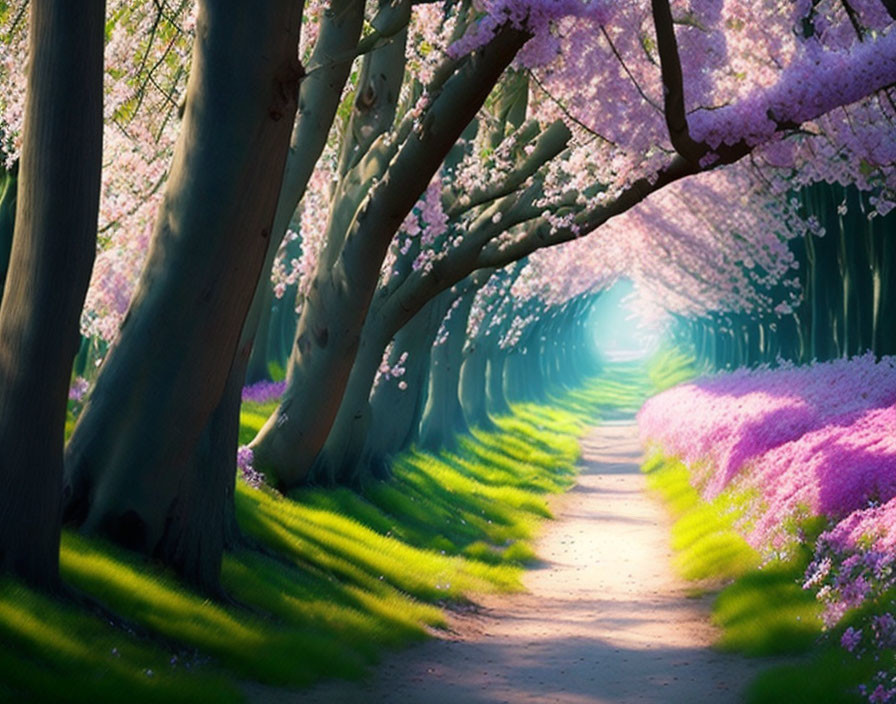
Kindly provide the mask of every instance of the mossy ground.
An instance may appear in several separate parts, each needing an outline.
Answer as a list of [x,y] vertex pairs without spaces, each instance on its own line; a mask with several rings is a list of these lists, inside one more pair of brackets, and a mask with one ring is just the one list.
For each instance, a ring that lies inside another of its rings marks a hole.
[[[238,701],[240,679],[296,688],[323,677],[357,677],[386,650],[424,638],[428,629],[444,626],[444,606],[464,601],[470,593],[519,590],[523,566],[534,558],[532,544],[540,522],[550,515],[545,495],[567,489],[574,481],[579,435],[603,413],[638,407],[646,388],[633,382],[644,372],[618,366],[580,388],[559,394],[548,404],[516,404],[511,415],[496,419],[497,430],[463,437],[456,452],[435,455],[413,451],[396,458],[392,480],[370,483],[363,491],[306,489],[285,497],[267,489],[257,490],[238,482],[235,498],[241,529],[264,549],[236,551],[225,556],[221,582],[231,601],[216,601],[190,590],[159,565],[105,543],[66,531],[61,542],[61,574],[67,587],[85,598],[74,601],[54,600],[9,581],[0,584],[0,700],[61,701]],[[249,439],[273,407],[245,404],[242,415],[241,440]]]

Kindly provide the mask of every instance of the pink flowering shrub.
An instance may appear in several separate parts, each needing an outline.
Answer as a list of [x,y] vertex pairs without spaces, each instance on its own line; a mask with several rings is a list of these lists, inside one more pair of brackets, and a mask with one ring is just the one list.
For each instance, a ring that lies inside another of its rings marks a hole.
[[644,443],[659,445],[666,454],[678,456],[693,469],[693,480],[705,498],[712,498],[730,485],[755,492],[758,498],[749,512],[745,527],[747,540],[759,550],[775,549],[792,538],[785,529],[794,519],[821,515],[837,521],[868,507],[871,502],[889,502],[896,493],[896,359],[884,358],[878,362],[869,354],[856,358],[800,367],[786,366],[776,369],[737,370],[676,387],[650,399],[639,413],[640,433]]
[[[896,586],[896,498],[891,498],[888,502],[852,512],[820,535],[816,541],[813,558],[805,573],[804,588],[816,590],[817,596],[825,605],[824,621],[829,625],[835,625],[849,609],[856,608],[869,601],[884,601],[888,610],[870,618],[870,628],[856,629],[852,626],[844,633],[841,645],[851,653],[860,642],[875,649],[896,647],[896,621],[890,613],[896,606],[888,596]],[[863,641],[861,635],[863,629],[868,637]],[[896,685],[896,681],[891,681],[890,686]]]
[[[805,571],[803,588],[814,590],[818,599],[825,607],[823,616],[826,626],[832,627],[839,623],[848,610],[862,606],[866,601],[880,597],[896,585],[893,554],[873,549],[846,549],[823,536],[816,542],[814,558]],[[852,650],[848,628],[841,643],[848,651]],[[891,637],[896,635],[887,631]]]
[[885,503],[860,510],[851,513],[822,535],[820,539],[843,550],[865,547],[884,553],[896,554],[896,498],[892,498]]
[[[824,622],[833,629],[849,611],[856,615],[840,637],[841,648],[859,657],[896,649],[896,604],[892,598],[896,590],[896,358],[866,356],[796,367],[741,369],[678,386],[648,400],[638,415],[642,442],[659,446],[665,454],[678,456],[692,469],[692,482],[707,500],[729,487],[753,498],[739,526],[752,546],[770,555],[792,541],[806,541],[806,535],[795,529],[803,518],[823,517],[829,526],[814,542],[812,560],[805,572],[803,588],[813,590],[824,606]],[[892,668],[882,669],[860,690],[869,702],[896,702],[896,676]],[[870,603],[871,609],[855,610]]]
[[[680,385],[648,400],[637,417],[643,443],[656,444],[698,470],[696,480],[705,496],[712,499],[748,465],[772,474],[799,469],[799,463],[821,454],[831,457],[829,462],[870,462],[877,466],[892,462],[896,448],[880,435],[888,423],[894,428],[892,414],[868,415],[871,410],[891,406],[896,400],[896,358],[884,358],[878,363],[870,353],[860,357],[801,367],[786,365],[776,369],[742,369]],[[808,435],[801,444],[790,445]],[[858,433],[860,437],[844,441]],[[778,453],[766,454],[780,447]]]
[[748,539],[755,545],[781,542],[781,524],[801,507],[813,515],[823,515],[836,520],[868,506],[870,502],[889,501],[896,493],[896,407],[890,406],[858,412],[854,411],[831,419],[823,426],[805,433],[802,437],[774,448],[757,458],[743,482],[761,489],[765,505]]

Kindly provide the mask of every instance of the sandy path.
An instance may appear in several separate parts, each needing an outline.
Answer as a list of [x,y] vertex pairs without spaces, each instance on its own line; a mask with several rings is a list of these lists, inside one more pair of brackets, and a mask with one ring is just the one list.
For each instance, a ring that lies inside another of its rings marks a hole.
[[536,549],[544,564],[525,575],[528,594],[482,597],[478,614],[452,616],[452,634],[389,656],[362,684],[325,683],[303,693],[289,693],[252,686],[251,700],[337,704],[387,702],[436,704],[501,703],[702,703],[740,702],[739,693],[762,663],[710,651],[714,631],[708,622],[708,602],[685,597],[687,586],[674,576],[669,565],[668,519],[662,507],[644,493],[644,478],[637,469],[640,456],[635,425],[630,421],[614,421],[594,429],[583,441],[584,467],[576,487],[553,503],[556,521],[550,522]]

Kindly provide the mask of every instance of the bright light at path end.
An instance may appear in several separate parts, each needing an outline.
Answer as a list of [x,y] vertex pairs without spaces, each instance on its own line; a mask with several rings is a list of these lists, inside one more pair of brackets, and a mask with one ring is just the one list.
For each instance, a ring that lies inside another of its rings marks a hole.
[[633,284],[627,280],[622,280],[603,293],[593,307],[588,321],[594,346],[600,355],[609,360],[641,359],[654,352],[658,346],[662,335],[662,328],[654,322],[648,322],[641,317],[636,308],[636,298]]

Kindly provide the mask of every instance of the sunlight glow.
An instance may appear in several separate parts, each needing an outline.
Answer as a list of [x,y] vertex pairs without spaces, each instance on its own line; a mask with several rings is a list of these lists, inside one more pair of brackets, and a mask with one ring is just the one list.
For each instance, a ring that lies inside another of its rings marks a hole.
[[637,294],[634,286],[630,280],[625,279],[616,283],[603,293],[592,309],[588,322],[592,332],[592,340],[596,350],[603,357],[612,361],[620,361],[642,359],[654,353],[659,346],[663,333],[661,324],[641,311]]

